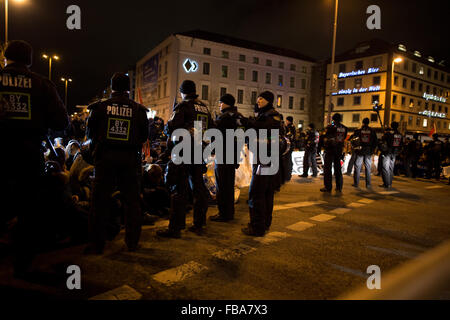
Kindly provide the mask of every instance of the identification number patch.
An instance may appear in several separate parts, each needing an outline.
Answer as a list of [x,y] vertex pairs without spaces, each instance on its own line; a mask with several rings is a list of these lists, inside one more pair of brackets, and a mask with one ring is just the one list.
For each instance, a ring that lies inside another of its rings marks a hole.
[[0,95],[0,100],[2,105],[3,111],[8,119],[23,120],[31,120],[31,98],[30,94],[23,93],[9,92],[2,92]]
[[128,141],[129,139],[130,126],[131,122],[130,120],[123,119],[109,118],[108,121],[108,126],[107,139],[114,140],[124,141]]

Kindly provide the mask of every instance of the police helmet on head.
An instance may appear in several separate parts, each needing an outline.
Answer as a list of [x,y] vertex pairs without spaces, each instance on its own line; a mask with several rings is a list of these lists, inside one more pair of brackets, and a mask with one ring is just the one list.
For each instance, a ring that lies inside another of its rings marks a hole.
[[25,64],[27,66],[32,66],[32,58],[33,50],[30,44],[24,41],[20,40],[15,40],[10,42],[9,42],[7,47],[4,53],[5,58],[14,62]]
[[342,121],[342,118],[340,114],[338,113],[337,113],[333,115],[332,120],[339,123]]
[[365,125],[369,125],[370,123],[370,119],[368,118],[364,118],[363,121],[364,126]]
[[183,94],[187,94],[185,95],[192,94],[196,94],[196,86],[194,82],[190,80],[184,80],[180,87],[180,92]]
[[115,73],[111,79],[111,88],[113,91],[122,92],[126,92],[130,91],[130,78],[124,73]]
[[393,128],[391,129],[397,130],[399,127],[399,123],[397,122],[392,122],[391,127]]

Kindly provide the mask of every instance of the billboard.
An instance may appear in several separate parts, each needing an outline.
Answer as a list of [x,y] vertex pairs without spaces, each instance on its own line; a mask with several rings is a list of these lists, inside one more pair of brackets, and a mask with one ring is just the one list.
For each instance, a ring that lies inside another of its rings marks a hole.
[[152,57],[147,61],[143,64],[143,81],[144,85],[146,85],[152,83],[156,83],[158,80],[159,57],[158,53],[156,55]]

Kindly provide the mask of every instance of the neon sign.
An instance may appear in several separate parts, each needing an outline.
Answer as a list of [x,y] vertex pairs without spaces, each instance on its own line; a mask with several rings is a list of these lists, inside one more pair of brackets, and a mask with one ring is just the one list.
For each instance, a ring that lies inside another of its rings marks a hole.
[[430,116],[428,117],[439,118],[446,118],[446,114],[445,113],[441,113],[426,110],[418,113],[420,114],[418,115]]
[[367,71],[365,70],[351,71],[353,72],[343,73],[342,72],[339,74],[339,78],[344,78],[356,76],[360,76],[379,72],[380,68],[369,68]]
[[189,59],[186,59],[184,63],[183,62],[183,67],[186,72],[186,73],[197,72],[199,66],[197,62]]
[[356,88],[343,90],[337,91],[339,92],[332,93],[332,95],[348,95],[362,93],[372,92],[376,92],[381,90],[381,86],[372,86],[368,88]]
[[438,101],[436,102],[441,102],[445,103],[447,99],[443,97],[439,97],[432,94],[424,93],[423,98],[427,100],[427,101],[429,100]]

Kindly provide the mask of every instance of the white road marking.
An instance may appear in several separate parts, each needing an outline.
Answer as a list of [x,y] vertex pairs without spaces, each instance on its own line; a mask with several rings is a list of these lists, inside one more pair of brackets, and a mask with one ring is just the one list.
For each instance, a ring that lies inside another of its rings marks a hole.
[[336,216],[329,215],[325,214],[323,214],[310,218],[310,220],[321,222],[324,222],[329,221],[336,218]]
[[356,276],[367,279],[370,276],[358,270],[356,270],[345,267],[338,265],[332,264],[330,263],[331,266],[336,269],[353,275]]
[[299,222],[297,223],[287,227],[285,228],[295,231],[300,232],[316,226],[317,225],[309,223],[307,222]]
[[284,205],[276,205],[273,207],[273,211],[278,211],[290,209],[291,208]]
[[351,209],[345,208],[338,208],[336,209],[335,209],[329,212],[329,213],[334,214],[342,215],[351,211]]
[[364,205],[366,204],[359,203],[355,202],[357,203],[351,203],[347,205],[347,207],[352,208],[358,208],[366,206]]
[[236,246],[236,247],[219,251],[212,254],[215,258],[226,261],[230,261],[250,253],[254,251],[256,251],[256,249],[247,245],[243,244],[240,244]]
[[442,186],[432,186],[424,188],[430,190],[435,189],[441,189],[444,187]]
[[156,274],[152,276],[153,279],[167,286],[171,286],[176,283],[182,281],[199,273],[203,271],[208,269],[207,267],[200,264],[194,261],[185,264],[178,267],[166,270]]
[[281,205],[275,205],[273,211],[278,211],[296,208],[307,207],[318,205],[326,203],[325,201],[307,201],[305,202],[289,203]]
[[397,255],[400,256],[407,258],[411,258],[409,259],[416,257],[416,255],[414,254],[409,253],[405,251],[393,249],[389,249],[376,247],[372,246],[365,246],[369,249],[380,252],[384,253]]
[[389,195],[398,194],[401,192],[395,191],[386,191],[382,192],[379,192],[379,194],[384,195]]
[[263,244],[267,244],[266,245],[280,241],[287,238],[288,237],[290,237],[290,235],[286,233],[278,232],[274,232],[267,234],[265,237],[252,239]]
[[93,297],[88,300],[139,300],[142,298],[142,294],[141,294],[137,291],[131,287],[127,285],[124,285],[124,286],[117,288],[99,295]]
[[374,202],[374,200],[368,199],[362,199],[357,202],[365,204],[370,204]]

